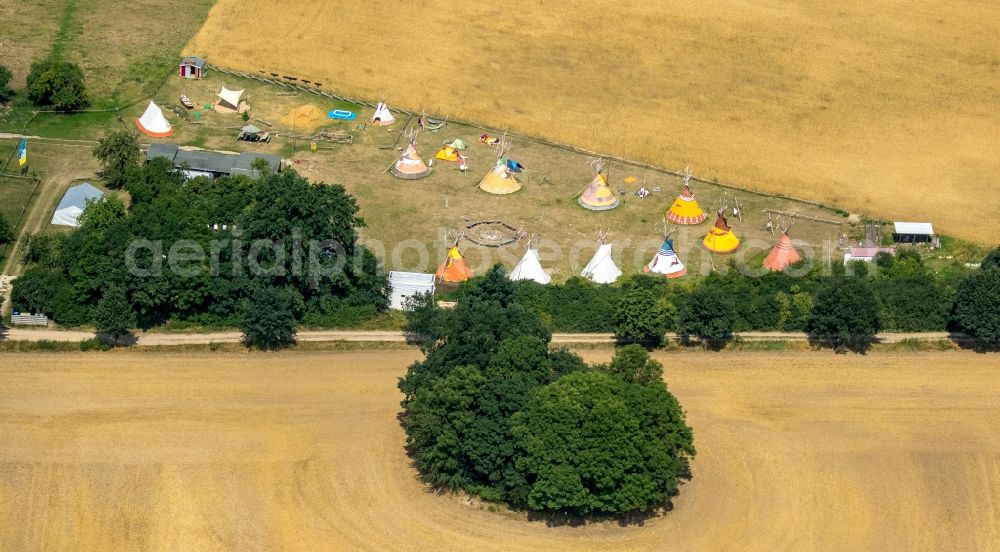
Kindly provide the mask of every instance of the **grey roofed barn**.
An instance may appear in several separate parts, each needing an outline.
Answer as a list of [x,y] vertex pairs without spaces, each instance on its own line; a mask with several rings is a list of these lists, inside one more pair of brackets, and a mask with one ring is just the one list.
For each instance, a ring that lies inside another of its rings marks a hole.
[[279,172],[281,167],[281,157],[272,154],[223,152],[207,150],[181,148],[175,144],[155,143],[149,146],[146,156],[146,162],[159,158],[169,159],[176,169],[188,169],[193,171],[212,174],[216,176],[243,174],[241,175],[257,176],[257,172],[252,167],[253,162],[259,159],[263,159],[273,172]]

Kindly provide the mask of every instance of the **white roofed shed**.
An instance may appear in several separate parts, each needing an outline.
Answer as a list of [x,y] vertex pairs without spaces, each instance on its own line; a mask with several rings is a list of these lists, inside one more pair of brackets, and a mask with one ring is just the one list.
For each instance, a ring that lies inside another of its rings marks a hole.
[[931,223],[925,222],[894,222],[893,238],[896,243],[911,243],[930,242],[935,234]]

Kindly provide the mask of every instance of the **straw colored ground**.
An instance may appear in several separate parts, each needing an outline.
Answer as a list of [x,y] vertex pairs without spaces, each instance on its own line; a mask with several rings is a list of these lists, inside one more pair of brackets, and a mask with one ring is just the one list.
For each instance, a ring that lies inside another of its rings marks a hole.
[[185,51],[206,55],[211,62],[252,71],[262,69],[323,82],[325,87],[373,99],[385,94],[389,102],[469,118],[677,168],[691,162],[699,175],[810,198],[891,219],[931,220],[944,233],[986,243],[994,241],[999,226],[992,208],[1000,202],[1000,125],[995,113],[1000,84],[1000,34],[995,32],[998,17],[994,4],[965,0],[955,3],[872,2],[857,0],[824,4],[802,0],[773,1],[715,0],[709,2],[529,1],[466,3],[458,10],[452,1],[432,0],[415,7],[399,0],[374,5],[360,0],[295,2],[220,0]]
[[[435,495],[418,482],[403,449],[396,380],[418,353],[407,351],[259,354],[8,354],[0,366],[0,547],[5,550],[637,550],[997,550],[1000,534],[1000,380],[992,357],[967,352],[841,356],[811,353],[753,354],[661,353],[670,385],[687,409],[700,453],[693,464],[694,479],[683,486],[674,511],[639,526],[548,527],[513,513],[498,513],[456,497]],[[609,351],[590,351],[590,361],[608,357]]]

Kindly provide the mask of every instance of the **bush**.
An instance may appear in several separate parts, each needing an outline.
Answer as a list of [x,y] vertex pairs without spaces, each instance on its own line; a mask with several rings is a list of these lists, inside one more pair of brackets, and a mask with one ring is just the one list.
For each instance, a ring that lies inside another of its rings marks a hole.
[[101,138],[93,153],[101,165],[101,170],[98,175],[110,189],[119,189],[124,187],[127,181],[128,170],[139,165],[142,158],[140,144],[137,137],[129,132],[120,129]]
[[991,251],[982,261],[980,267],[981,270],[986,270],[992,268],[1000,268],[1000,247],[997,248]]
[[136,316],[122,289],[116,285],[105,290],[94,311],[94,316],[97,332],[109,338],[110,343],[116,344],[124,337],[131,334],[131,330],[136,326]]
[[878,299],[872,287],[865,279],[854,277],[832,277],[818,292],[813,310],[807,325],[807,330],[814,338],[829,341],[837,350],[844,346],[862,352],[868,348],[881,328]]
[[15,95],[14,91],[8,86],[10,81],[12,78],[12,73],[6,66],[0,66],[0,103],[5,103],[11,100]]
[[34,266],[24,270],[20,276],[14,281],[11,296],[13,310],[28,313],[40,313],[52,316],[54,312],[55,300],[57,294],[64,281],[59,272],[40,266]]
[[240,328],[243,334],[243,340],[247,347],[265,350],[273,350],[293,346],[296,341],[296,321],[293,310],[294,299],[291,290],[279,289],[268,286],[263,286],[253,293],[252,299],[245,302],[240,313]]
[[615,308],[615,315],[614,320],[616,337],[620,339],[633,340],[654,345],[662,343],[668,324],[667,317],[659,305],[657,296],[653,290],[636,287],[620,292],[621,296]]
[[27,244],[21,262],[25,264],[38,264],[47,267],[53,268],[58,266],[63,239],[61,235],[55,234],[31,234],[27,236]]
[[976,272],[961,282],[956,293],[953,310],[953,321],[962,330],[972,336],[990,343],[1000,343],[1000,266],[992,267]]
[[712,347],[719,347],[732,337],[737,318],[734,301],[717,277],[709,277],[704,280],[691,294],[680,313],[679,320],[679,333],[686,338],[694,336],[704,341]]
[[0,213],[0,244],[4,244],[8,243],[14,239],[14,233],[13,229],[4,216]]
[[946,329],[949,311],[954,299],[945,286],[932,275],[924,272],[919,272],[878,279],[876,283],[883,322],[886,328],[901,332],[942,331]]
[[27,78],[27,85],[28,99],[37,106],[51,107],[59,111],[73,111],[84,107],[88,104],[82,71],[76,64],[52,59],[47,59],[33,63]]

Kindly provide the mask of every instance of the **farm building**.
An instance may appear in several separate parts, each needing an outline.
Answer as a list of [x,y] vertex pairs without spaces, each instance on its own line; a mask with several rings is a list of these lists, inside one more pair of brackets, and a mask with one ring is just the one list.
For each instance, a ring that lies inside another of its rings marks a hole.
[[240,174],[256,177],[260,175],[252,168],[252,164],[258,159],[264,159],[273,172],[279,172],[281,167],[281,157],[276,155],[252,153],[223,152],[182,147],[175,144],[161,144],[157,143],[150,145],[146,155],[146,162],[159,158],[164,158],[170,160],[174,167],[182,171],[189,177],[204,176],[214,177]]
[[895,243],[925,243],[933,241],[934,231],[931,223],[915,222],[894,222],[893,238]]
[[51,220],[51,224],[76,227],[80,226],[79,222],[79,218],[88,202],[93,201],[98,201],[104,196],[103,192],[88,183],[84,183],[70,187],[66,192],[58,204]]
[[187,56],[182,59],[179,65],[179,75],[184,78],[197,79],[203,79],[207,70],[206,65],[206,61],[202,58],[195,56]]
[[429,293],[433,294],[435,289],[435,275],[431,274],[390,271],[389,280],[391,289],[390,306],[391,309],[402,310],[406,299],[420,293]]
[[886,253],[890,255],[895,255],[895,249],[890,247],[850,247],[844,258],[844,265],[854,261],[871,262],[876,260],[877,256],[881,253]]

